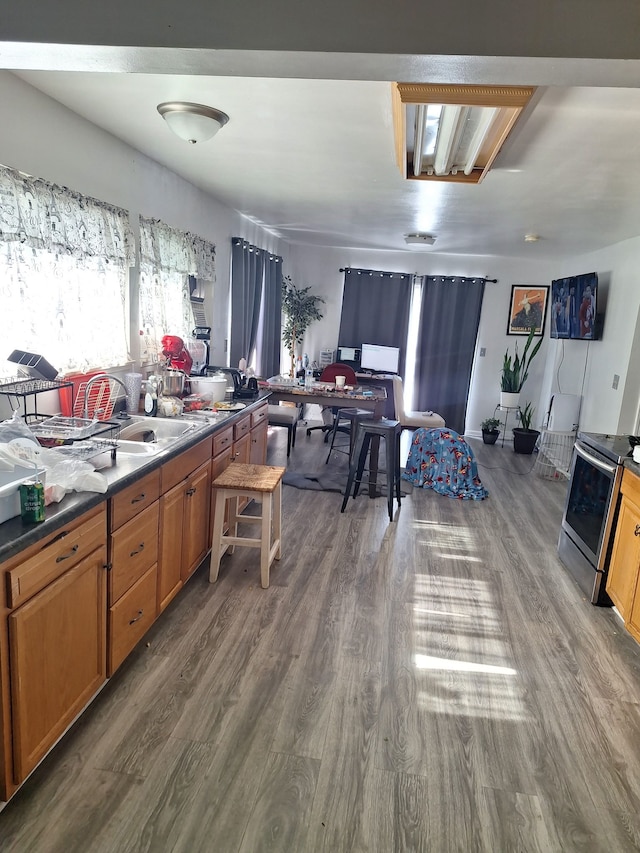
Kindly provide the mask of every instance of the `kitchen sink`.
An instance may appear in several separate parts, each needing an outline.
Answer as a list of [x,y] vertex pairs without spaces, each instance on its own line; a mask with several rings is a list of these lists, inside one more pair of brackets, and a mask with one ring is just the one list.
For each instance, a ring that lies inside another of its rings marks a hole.
[[186,436],[207,427],[207,422],[201,423],[181,418],[166,418],[139,416],[134,415],[124,422],[120,430],[118,437],[120,441],[126,440],[131,443],[162,443],[165,447]]
[[132,456],[152,456],[163,450],[167,447],[166,443],[160,444],[156,442],[147,442],[131,440],[118,440],[117,451],[117,455]]

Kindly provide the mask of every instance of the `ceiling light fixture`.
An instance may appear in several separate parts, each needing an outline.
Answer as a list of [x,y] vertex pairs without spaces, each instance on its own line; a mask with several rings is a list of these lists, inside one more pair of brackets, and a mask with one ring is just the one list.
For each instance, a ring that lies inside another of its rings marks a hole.
[[405,235],[405,242],[410,245],[412,244],[419,245],[432,245],[435,243],[436,237],[432,235],[424,233],[414,233]]
[[165,120],[172,131],[180,138],[192,144],[203,142],[211,138],[229,121],[229,117],[226,113],[211,107],[195,103],[177,101],[160,103],[156,109]]
[[487,173],[520,114],[533,95],[535,87],[521,87],[421,84],[394,83],[392,90],[397,161],[404,177],[414,180],[444,180],[478,184]]

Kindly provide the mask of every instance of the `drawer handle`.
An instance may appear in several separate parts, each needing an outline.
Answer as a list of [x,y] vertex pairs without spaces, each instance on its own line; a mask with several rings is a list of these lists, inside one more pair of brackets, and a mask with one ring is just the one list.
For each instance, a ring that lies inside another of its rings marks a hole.
[[135,503],[143,501],[146,497],[146,493],[141,493],[140,495],[136,497],[131,500],[131,504],[135,504]]
[[130,557],[132,557],[142,552],[144,548],[145,544],[143,541],[138,547],[138,549],[131,552],[130,553]]
[[186,495],[190,497],[190,496],[194,495],[197,491],[197,488],[193,487],[191,487],[186,491]]
[[640,536],[640,524],[635,525],[634,536]]
[[143,611],[142,609],[138,611],[138,615],[131,620],[129,621],[129,625],[132,625],[141,619],[143,615]]
[[78,543],[70,549],[70,551],[65,554],[61,555],[56,558],[56,563],[59,563],[73,556],[78,550]]
[[62,540],[63,539],[68,535],[68,531],[62,531],[62,532],[53,538],[47,547]]

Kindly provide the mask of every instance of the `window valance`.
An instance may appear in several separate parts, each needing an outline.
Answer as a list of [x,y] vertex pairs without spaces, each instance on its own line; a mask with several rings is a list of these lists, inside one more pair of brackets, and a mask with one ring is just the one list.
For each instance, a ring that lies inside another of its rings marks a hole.
[[215,245],[200,237],[174,228],[159,220],[146,219],[140,216],[140,249],[141,263],[154,269],[186,275],[192,275],[199,279],[210,281],[215,280]]
[[127,211],[37,178],[30,177],[7,167],[0,166],[0,242],[19,242],[35,249],[72,256],[79,262],[89,258],[118,263],[122,266],[131,266],[134,262],[134,242]]

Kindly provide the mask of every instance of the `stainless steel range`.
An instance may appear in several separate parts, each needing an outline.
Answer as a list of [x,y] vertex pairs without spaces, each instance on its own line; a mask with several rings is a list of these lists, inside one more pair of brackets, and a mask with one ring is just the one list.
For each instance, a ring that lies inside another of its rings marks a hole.
[[594,605],[611,606],[612,602],[606,592],[605,587],[618,510],[624,458],[632,456],[631,444],[628,435],[614,435],[579,432],[574,446],[569,485],[558,545],[558,554],[561,561],[569,570]]

